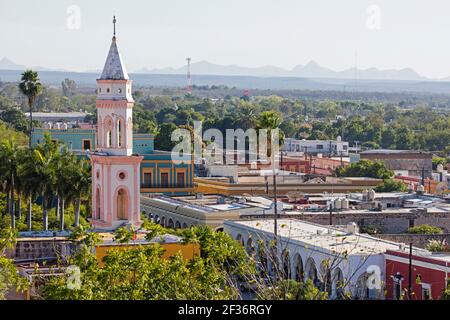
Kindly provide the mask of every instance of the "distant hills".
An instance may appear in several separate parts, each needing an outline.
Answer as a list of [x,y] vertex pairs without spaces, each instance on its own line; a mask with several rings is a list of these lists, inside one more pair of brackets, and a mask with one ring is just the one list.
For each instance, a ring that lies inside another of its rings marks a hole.
[[[275,77],[290,77],[313,78],[344,79],[394,80],[409,80],[414,81],[433,80],[420,75],[411,68],[399,69],[389,69],[381,70],[376,68],[362,69],[351,68],[341,71],[335,71],[331,69],[320,66],[317,62],[311,61],[305,65],[298,65],[292,69],[288,70],[274,66],[266,66],[253,68],[234,65],[220,65],[204,61],[192,63],[191,68],[193,75],[210,75],[233,76]],[[187,70],[186,65],[179,68],[170,67],[150,69],[144,68],[136,70],[133,73],[148,74],[166,74],[170,75],[181,74],[186,74]],[[28,67],[18,64],[5,57],[0,60],[0,70],[24,70]],[[44,67],[36,66],[30,68],[37,71],[53,71],[70,72],[69,70],[61,69],[52,69]],[[94,73],[101,72],[100,70],[87,70],[86,73]],[[449,81],[450,77],[443,79],[433,79]]]
[[7,70],[22,70],[26,69],[26,66],[17,64],[5,57],[0,60],[0,69]]
[[17,64],[11,60],[5,57],[0,60],[0,70],[18,70],[22,71],[28,68],[33,70],[36,71],[56,71],[67,72],[67,70],[63,69],[52,69],[44,67],[36,66],[28,67],[24,65]]
[[[408,68],[396,70],[392,69],[381,70],[376,68],[362,69],[351,68],[341,71],[336,71],[320,66],[317,62],[312,61],[305,65],[298,65],[289,71],[285,69],[273,66],[266,66],[254,68],[245,67],[234,65],[227,66],[215,64],[205,61],[202,61],[191,64],[192,75],[212,75],[235,76],[277,77],[291,77],[314,78],[349,79],[393,80],[409,80],[413,81],[432,80],[420,75],[412,69]],[[135,73],[154,74],[185,74],[187,70],[186,66],[178,68],[140,69],[135,71]]]
[[[256,68],[243,67],[235,65],[223,66],[204,61],[192,63],[193,84],[201,86],[210,85],[224,85],[230,88],[289,90],[322,90],[364,92],[408,92],[442,94],[450,94],[450,77],[442,79],[431,79],[421,76],[412,69],[390,70],[382,70],[371,68],[362,70],[353,68],[341,71],[335,71],[321,66],[313,61],[305,65],[299,65],[290,70],[272,66],[267,66]],[[135,70],[130,75],[133,79],[135,85],[142,86],[175,87],[186,87],[186,66],[178,68],[145,69]],[[35,70],[40,71],[40,79],[45,84],[58,86],[66,77],[76,81],[78,85],[90,88],[95,88],[95,82],[101,71],[97,70],[91,70],[84,72],[75,72],[38,67],[30,67]],[[21,73],[27,66],[18,64],[7,58],[2,58],[0,62],[0,81],[19,82]]]

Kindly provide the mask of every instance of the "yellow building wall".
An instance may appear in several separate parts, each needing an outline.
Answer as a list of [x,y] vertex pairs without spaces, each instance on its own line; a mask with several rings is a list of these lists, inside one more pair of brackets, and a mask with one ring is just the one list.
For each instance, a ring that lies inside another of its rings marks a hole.
[[[167,243],[160,243],[161,247],[164,249],[163,258],[166,259],[177,254],[180,251],[183,257],[186,261],[192,259],[196,256],[200,256],[200,249],[198,244]],[[148,246],[155,245],[155,243],[141,244],[134,244],[119,244],[103,245],[99,245],[95,247],[95,253],[100,267],[104,267],[103,258],[107,255],[109,250],[126,250],[135,249],[141,246],[143,247]]]

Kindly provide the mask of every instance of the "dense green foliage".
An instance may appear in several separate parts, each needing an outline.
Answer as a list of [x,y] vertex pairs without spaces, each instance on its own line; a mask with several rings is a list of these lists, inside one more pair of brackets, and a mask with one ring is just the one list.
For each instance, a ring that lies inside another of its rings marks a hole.
[[[82,198],[89,197],[90,179],[90,165],[86,159],[78,159],[75,155],[51,140],[50,136],[46,135],[44,141],[33,149],[23,148],[18,145],[11,139],[3,141],[0,145],[0,181],[5,182],[1,185],[0,196],[1,219],[10,223],[13,228],[17,228],[22,231],[27,230],[35,230],[32,223],[36,221],[37,215],[42,214],[42,224],[37,225],[44,230],[53,229],[63,230],[73,225],[86,222],[84,216],[80,218],[82,210],[86,216],[85,207],[81,205]],[[40,202],[40,210],[34,203]],[[27,203],[28,208],[24,209],[23,203]]]
[[[102,299],[139,300],[162,299],[236,299],[239,293],[235,284],[235,276],[242,273],[254,272],[243,247],[224,233],[217,233],[206,227],[201,227],[182,231],[186,242],[198,242],[201,248],[201,255],[196,257],[192,260],[186,260],[179,254],[166,259],[162,257],[164,250],[159,244],[146,245],[123,251],[111,250],[103,260],[104,266],[100,269],[95,257],[88,248],[95,244],[98,239],[93,238],[91,233],[86,233],[79,229],[74,232],[72,239],[81,241],[82,245],[78,251],[68,263],[78,266],[81,272],[81,284],[78,289],[72,290],[67,288],[67,279],[63,277],[53,277],[44,289],[44,299]],[[124,244],[131,240],[124,229],[116,234]],[[154,232],[153,223],[146,222],[146,227],[152,230],[152,236],[156,236],[166,231],[157,226],[159,232]]]
[[28,138],[24,133],[16,131],[8,126],[7,124],[1,121],[0,122],[0,141],[4,141],[10,139],[15,141],[18,145],[23,146],[27,145],[28,143]]
[[407,231],[407,233],[414,234],[442,234],[443,232],[443,230],[441,228],[430,225],[429,225],[423,224],[425,225],[421,225],[409,228]]
[[426,249],[432,252],[446,252],[450,251],[450,248],[446,242],[445,239],[441,241],[433,239],[431,240],[429,240],[427,246],[426,244]]
[[335,174],[339,177],[367,177],[381,179],[383,180],[383,183],[379,185],[375,188],[375,191],[380,192],[402,192],[407,191],[407,187],[405,183],[401,181],[393,179],[394,172],[386,168],[385,164],[380,161],[373,161],[364,159],[354,163],[352,163],[344,167],[340,167],[336,169]]
[[313,281],[309,279],[303,282],[299,282],[292,280],[284,280],[279,282],[276,288],[266,288],[262,290],[258,294],[258,298],[262,300],[277,300],[281,298],[284,300],[328,300],[328,294],[319,290],[318,288],[314,286]]
[[364,159],[354,163],[352,163],[344,167],[340,167],[336,169],[336,175],[339,177],[367,177],[381,179],[389,179],[394,175],[393,171],[387,169],[383,162],[379,161],[373,161]]
[[[405,95],[402,100],[397,97],[390,102],[386,99],[377,99],[375,94],[366,99],[344,100],[332,99],[336,94],[332,92],[315,93],[312,98],[305,98],[312,93],[304,93],[293,97],[282,92],[278,95],[270,95],[266,92],[254,91],[260,94],[250,97],[242,97],[242,92],[233,88],[217,87],[202,88],[198,87],[195,95],[186,95],[178,88],[138,88],[133,93],[136,103],[134,110],[134,131],[141,133],[149,132],[157,135],[166,124],[183,125],[192,125],[195,120],[203,121],[203,129],[216,128],[225,133],[225,129],[247,128],[256,128],[261,114],[266,111],[274,111],[281,115],[279,126],[287,137],[314,139],[334,139],[338,136],[354,145],[358,142],[362,148],[418,149],[436,151],[446,158],[450,152],[450,111],[445,102],[437,103],[425,97],[415,98]],[[83,110],[89,113],[95,113],[95,96],[94,89],[79,88],[71,79],[64,79],[60,88],[44,87],[42,93],[36,97],[34,110],[39,111],[76,111]],[[27,101],[14,84],[6,83],[0,86],[0,111],[13,108],[25,111],[28,109]],[[24,125],[19,116],[17,120],[9,119],[8,123],[19,130]],[[168,129],[164,128],[163,138],[167,139]],[[95,116],[89,116],[87,120],[95,122]]]
[[6,299],[5,298],[6,293],[12,289],[23,291],[27,286],[27,282],[24,278],[19,275],[15,266],[14,265],[12,260],[6,257],[6,250],[12,248],[16,240],[17,231],[12,229],[7,225],[5,225],[0,222],[0,300]]
[[404,192],[408,190],[407,186],[404,182],[390,178],[388,179],[383,180],[383,183],[375,188],[375,191],[380,192]]

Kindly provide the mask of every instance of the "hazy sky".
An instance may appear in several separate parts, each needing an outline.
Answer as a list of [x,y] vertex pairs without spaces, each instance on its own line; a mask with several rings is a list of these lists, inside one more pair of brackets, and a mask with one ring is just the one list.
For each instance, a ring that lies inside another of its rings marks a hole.
[[[353,67],[356,61],[359,68],[399,68],[410,67],[428,77],[442,77],[450,75],[450,0],[386,0],[382,1],[350,0],[111,0],[0,0],[0,58],[5,56],[20,64],[82,71],[102,68],[110,43],[112,32],[112,14],[118,18],[117,30],[118,44],[128,69],[132,71],[143,67],[152,68],[183,65],[187,56],[192,57],[192,62],[205,60],[219,64],[234,64],[252,67],[271,65],[287,68],[313,60],[324,66],[337,70]],[[77,22],[76,11],[66,12],[71,5],[75,5],[80,9],[79,29]]]

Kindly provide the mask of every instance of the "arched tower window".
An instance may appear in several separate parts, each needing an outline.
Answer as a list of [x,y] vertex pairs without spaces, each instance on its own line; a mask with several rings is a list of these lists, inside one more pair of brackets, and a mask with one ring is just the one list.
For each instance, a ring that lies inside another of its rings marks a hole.
[[117,145],[119,148],[123,146],[123,123],[122,119],[118,119],[117,122]]
[[108,148],[112,147],[112,129],[113,124],[111,119],[108,115],[105,119],[104,126],[105,131],[104,132],[105,136],[104,141],[104,145]]
[[106,147],[109,148],[111,147],[112,143],[112,135],[111,130],[108,130],[107,132],[107,136]]

